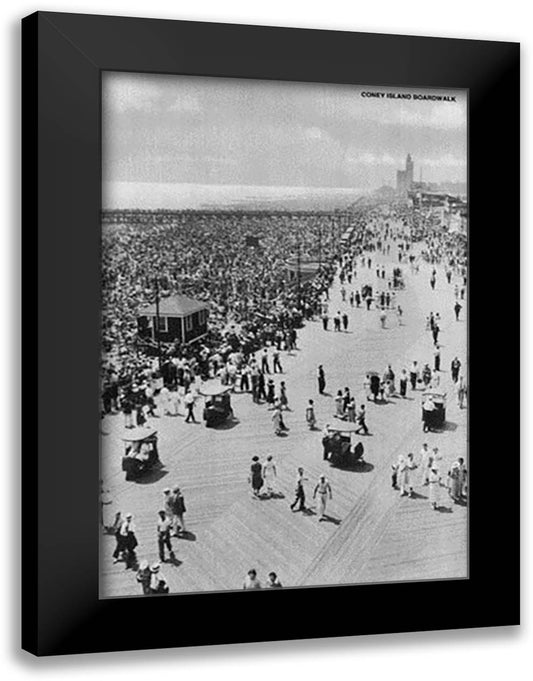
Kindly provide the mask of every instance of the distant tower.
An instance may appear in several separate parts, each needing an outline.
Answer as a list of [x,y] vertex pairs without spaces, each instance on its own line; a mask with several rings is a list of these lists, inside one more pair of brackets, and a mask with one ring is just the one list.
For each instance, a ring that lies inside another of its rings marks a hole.
[[412,188],[414,177],[414,165],[410,153],[408,153],[406,160],[406,167],[405,171],[406,175],[405,177],[406,185],[406,189],[409,190]]

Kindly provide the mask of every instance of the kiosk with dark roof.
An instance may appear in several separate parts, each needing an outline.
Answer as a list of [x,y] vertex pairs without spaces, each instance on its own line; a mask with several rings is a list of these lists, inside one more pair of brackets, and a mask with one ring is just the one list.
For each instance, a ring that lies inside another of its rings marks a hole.
[[[155,303],[144,307],[139,310],[138,321],[139,336],[143,338],[150,338],[155,341],[189,343],[202,337],[207,333],[207,323],[209,311],[209,307],[207,303],[195,300],[182,295],[173,295],[160,300],[158,308]],[[158,329],[157,335],[154,331]]]

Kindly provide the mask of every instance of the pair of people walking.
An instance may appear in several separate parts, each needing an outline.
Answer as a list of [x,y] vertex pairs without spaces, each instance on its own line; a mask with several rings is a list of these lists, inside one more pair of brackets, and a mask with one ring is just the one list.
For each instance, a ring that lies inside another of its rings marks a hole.
[[164,511],[166,516],[170,523],[171,533],[178,538],[180,532],[187,532],[184,519],[184,515],[186,511],[184,498],[179,486],[175,486],[172,490],[169,488],[165,488],[163,492],[164,496]]
[[[257,576],[257,571],[254,569],[250,569],[247,574],[244,581],[243,586],[243,590],[252,590],[259,589],[263,588],[261,583]],[[271,571],[268,575],[265,586],[265,588],[282,588],[282,584],[279,579],[275,572]]]
[[268,497],[273,497],[277,492],[276,486],[277,472],[277,468],[272,455],[268,455],[264,464],[261,464],[258,456],[253,456],[250,472],[249,481],[251,485],[254,498],[259,498],[261,491],[265,486]]
[[[313,499],[318,498],[318,518],[319,522],[326,519],[326,514],[327,500],[332,498],[332,492],[330,484],[325,475],[321,474],[313,492]],[[291,510],[306,511],[306,500],[304,483],[310,480],[305,476],[304,469],[300,467],[297,474],[295,489],[295,499],[290,505]]]

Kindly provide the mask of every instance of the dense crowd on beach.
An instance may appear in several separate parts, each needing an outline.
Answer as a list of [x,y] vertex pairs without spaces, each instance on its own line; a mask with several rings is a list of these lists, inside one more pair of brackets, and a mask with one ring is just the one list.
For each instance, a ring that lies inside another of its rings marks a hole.
[[[194,374],[210,375],[209,359],[220,354],[224,358],[231,352],[239,351],[247,354],[281,337],[286,347],[287,336],[320,311],[320,299],[331,284],[338,259],[341,233],[349,226],[357,230],[357,240],[361,249],[371,241],[372,234],[366,231],[366,211],[359,210],[351,213],[227,212],[203,212],[185,211],[170,215],[162,213],[159,220],[148,219],[145,214],[139,213],[138,221],[118,226],[104,226],[102,253],[102,381],[106,409],[117,401],[117,387],[143,381],[159,369],[154,359],[154,351],[140,342],[137,333],[137,316],[141,306],[155,302],[156,291],[162,298],[178,293],[209,304],[209,332],[201,341],[184,346],[163,345],[164,359],[180,358]],[[320,268],[312,280],[289,285],[288,259],[297,258],[319,262]]]

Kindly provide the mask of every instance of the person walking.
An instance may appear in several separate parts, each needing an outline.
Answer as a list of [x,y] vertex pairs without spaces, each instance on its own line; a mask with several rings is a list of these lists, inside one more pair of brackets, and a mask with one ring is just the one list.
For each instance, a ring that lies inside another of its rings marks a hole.
[[411,364],[409,376],[410,380],[411,388],[414,392],[415,389],[416,391],[419,372],[418,364],[417,361],[413,361],[412,366]]
[[429,484],[429,477],[433,463],[433,454],[429,451],[427,443],[423,443],[422,448],[420,452],[420,466],[421,472],[420,485],[425,486]]
[[241,371],[240,388],[240,392],[249,392],[250,388],[250,380],[251,368],[247,364],[242,367]]
[[344,417],[344,399],[341,390],[338,390],[335,398],[334,399],[336,411],[335,416],[342,420]]
[[357,414],[357,421],[358,427],[355,431],[356,434],[359,434],[362,429],[365,435],[367,435],[370,433],[366,424],[366,412],[365,405],[361,405]]
[[451,365],[451,372],[452,382],[457,383],[461,366],[461,363],[457,356],[452,360]]
[[[120,545],[123,555],[125,555],[126,569],[133,567],[136,560],[136,547],[139,545],[136,537],[136,529],[133,520],[133,516],[131,513],[127,513],[119,531],[121,539]],[[113,553],[114,563],[118,562],[118,556]]]
[[[402,497],[404,494],[404,478],[406,466],[405,458],[403,454],[400,454],[395,465],[391,468],[393,468],[393,487],[399,489]],[[396,474],[395,479],[394,478],[394,473]]]
[[169,520],[171,524],[172,529],[172,533],[174,536],[178,536],[178,523],[177,519],[175,515],[175,501],[174,496],[169,488],[165,488],[163,491],[164,499],[164,508],[166,516]]
[[179,534],[187,533],[186,526],[184,520],[184,514],[186,510],[184,498],[180,488],[176,486],[173,490],[173,495],[174,517],[176,518],[177,524],[176,530],[177,534],[176,536],[179,536]]
[[458,458],[452,465],[448,475],[448,481],[449,495],[455,503],[459,503],[463,496],[463,491],[465,479],[464,458]]
[[437,469],[432,467],[429,476],[429,500],[431,505],[434,510],[438,510],[439,506],[440,496],[440,490],[439,473]]
[[281,409],[278,407],[273,410],[272,415],[272,420],[273,424],[274,432],[276,436],[280,436],[283,431],[288,429],[284,425],[282,417]]
[[318,494],[318,511],[319,515],[318,522],[322,521],[326,519],[326,508],[328,496],[331,501],[332,497],[332,491],[329,483],[324,474],[319,476],[319,480],[313,492],[313,499],[316,499]]
[[314,430],[316,425],[316,418],[314,408],[314,403],[312,399],[310,399],[307,406],[306,411],[306,421],[308,426],[310,430]]
[[255,498],[259,497],[260,491],[263,485],[262,468],[261,464],[258,456],[252,456],[252,462],[250,472],[249,481],[251,484],[253,496]]
[[426,363],[423,368],[422,373],[422,379],[425,387],[427,388],[431,382],[432,374],[430,366]]
[[400,374],[399,383],[400,391],[400,395],[402,398],[406,398],[408,381],[408,376],[407,372],[405,368],[401,370]]
[[414,472],[416,470],[417,466],[414,461],[414,457],[412,453],[409,453],[406,460],[405,460],[401,471],[399,477],[400,491],[402,496],[404,495],[413,496]]
[[403,320],[402,322],[403,316],[403,310],[399,304],[396,309],[396,316],[397,314],[398,324],[399,326],[403,326]]
[[436,408],[433,399],[432,395],[428,395],[424,402],[422,406],[423,428],[423,432],[429,432],[433,424],[434,417],[434,413]]
[[290,506],[293,511],[297,504],[299,504],[297,511],[306,511],[305,500],[305,495],[304,482],[308,481],[308,479],[304,474],[304,469],[299,466],[296,480],[295,491],[295,498]]
[[261,370],[263,373],[270,374],[270,368],[268,362],[268,349],[266,348],[265,347],[261,356]]
[[276,373],[283,373],[282,364],[281,366],[280,358],[280,354],[279,350],[275,350],[273,353],[273,372]]
[[440,370],[441,362],[441,358],[440,347],[437,343],[434,348],[434,371],[439,372]]
[[257,404],[259,403],[259,370],[255,365],[251,371],[251,385],[252,401]]
[[331,424],[327,423],[322,431],[323,458],[323,460],[328,460],[329,450],[331,439],[330,425]]
[[111,534],[115,535],[115,542],[116,542],[114,551],[112,555],[113,559],[113,563],[117,563],[123,556],[124,548],[124,537],[122,536],[120,531],[124,522],[124,520],[120,511],[116,511],[114,523],[111,529]]
[[385,310],[382,310],[379,316],[381,327],[383,329],[387,328],[386,327],[387,314],[386,314]]
[[127,395],[121,399],[121,407],[123,414],[124,418],[124,422],[125,428],[129,429],[134,427],[133,420],[133,414],[132,416],[133,408],[132,401],[128,395]]
[[278,578],[276,573],[272,571],[272,572],[269,573],[266,584],[266,588],[282,588],[282,584]]
[[150,594],[168,594],[170,590],[166,579],[163,574],[160,570],[160,563],[154,563],[150,569],[151,573],[150,588]]
[[348,422],[355,423],[356,421],[356,405],[355,398],[351,397],[348,403],[346,410],[346,414]]
[[325,389],[326,385],[325,373],[323,367],[323,365],[319,365],[317,370],[318,390],[319,394],[324,394]]
[[277,477],[277,470],[272,455],[268,455],[265,464],[263,465],[262,474],[264,483],[268,496],[271,497],[276,493],[276,489],[275,481]]
[[195,399],[193,394],[191,390],[189,389],[186,394],[184,399],[184,403],[186,407],[187,411],[187,415],[185,421],[187,424],[192,420],[193,423],[197,423],[194,414],[194,409]]
[[466,400],[467,392],[467,388],[466,383],[464,378],[461,374],[458,379],[457,388],[457,395],[458,405],[460,409],[463,409]]
[[459,321],[459,315],[462,308],[461,304],[457,301],[456,302],[454,306],[454,309],[456,321]]
[[257,401],[260,402],[261,400],[266,401],[267,397],[265,386],[265,373],[260,369],[258,373],[257,384]]
[[250,569],[247,574],[244,581],[243,586],[243,590],[261,589],[261,583],[257,577],[257,573],[255,569]]
[[287,393],[286,389],[286,385],[284,381],[280,381],[280,390],[279,401],[281,409],[289,410],[288,403]]
[[143,594],[147,595],[151,593],[150,588],[151,575],[151,571],[147,560],[143,560],[140,564],[136,576],[136,580],[141,586]]
[[349,320],[347,313],[343,313],[342,316],[342,320],[343,330],[346,332],[348,328],[348,324]]
[[442,483],[442,461],[443,457],[438,448],[439,447],[434,447],[432,451],[432,470],[436,470],[438,473],[438,477],[439,485],[443,484]]
[[325,312],[323,315],[322,313],[322,318],[323,330],[326,331],[328,330],[328,324],[329,318],[327,314]]
[[267,387],[266,400],[267,404],[272,405],[274,404],[275,396],[275,386],[274,382],[272,378],[269,378],[267,383]]
[[174,559],[174,553],[171,542],[171,536],[172,522],[164,510],[158,511],[159,518],[157,524],[157,541],[160,561],[165,563],[165,548],[168,550],[170,559]]

